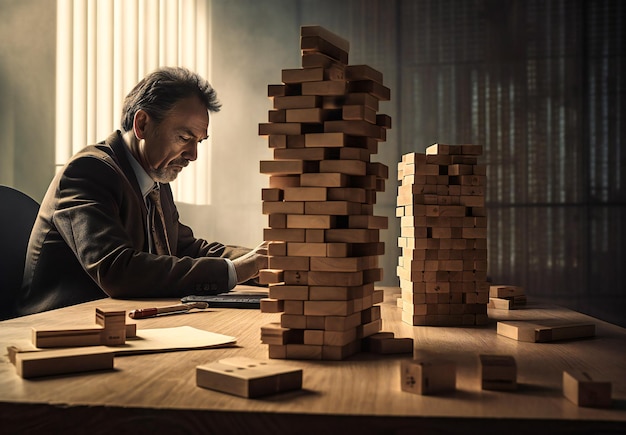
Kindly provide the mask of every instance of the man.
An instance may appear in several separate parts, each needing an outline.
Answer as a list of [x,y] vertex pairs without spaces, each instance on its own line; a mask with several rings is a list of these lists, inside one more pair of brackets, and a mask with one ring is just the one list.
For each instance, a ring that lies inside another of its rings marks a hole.
[[180,222],[169,184],[188,163],[197,159],[197,145],[207,137],[210,113],[221,109],[215,92],[207,81],[183,68],[162,68],[145,77],[125,98],[120,131],[116,131],[103,142],[87,147],[76,154],[54,178],[44,198],[30,238],[25,266],[23,291],[17,308],[23,315],[110,296],[116,298],[179,297],[191,294],[213,294],[230,290],[236,285],[256,277],[260,269],[267,267],[267,249],[265,243],[251,250],[195,238],[191,229]]

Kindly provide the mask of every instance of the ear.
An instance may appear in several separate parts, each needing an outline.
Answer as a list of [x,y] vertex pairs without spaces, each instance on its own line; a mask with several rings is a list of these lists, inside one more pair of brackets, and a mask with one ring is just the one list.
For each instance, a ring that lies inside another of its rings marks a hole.
[[146,127],[149,119],[149,115],[143,109],[139,109],[135,114],[133,122],[133,130],[136,137],[140,140],[145,138]]

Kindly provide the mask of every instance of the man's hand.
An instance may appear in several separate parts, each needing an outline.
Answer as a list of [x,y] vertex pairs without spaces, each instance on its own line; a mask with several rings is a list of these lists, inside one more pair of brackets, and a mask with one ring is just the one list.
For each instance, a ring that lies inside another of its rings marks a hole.
[[267,242],[263,242],[248,253],[232,260],[233,264],[234,264],[237,276],[237,283],[240,284],[258,276],[261,269],[266,269],[268,266],[268,261]]

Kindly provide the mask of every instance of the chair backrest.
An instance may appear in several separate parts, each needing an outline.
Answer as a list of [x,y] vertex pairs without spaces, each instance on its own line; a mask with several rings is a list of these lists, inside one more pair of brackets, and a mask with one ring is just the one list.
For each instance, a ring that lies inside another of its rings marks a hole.
[[40,206],[34,199],[15,189],[7,186],[0,186],[0,320],[18,316],[15,310],[15,300],[21,289],[27,246],[32,228]]

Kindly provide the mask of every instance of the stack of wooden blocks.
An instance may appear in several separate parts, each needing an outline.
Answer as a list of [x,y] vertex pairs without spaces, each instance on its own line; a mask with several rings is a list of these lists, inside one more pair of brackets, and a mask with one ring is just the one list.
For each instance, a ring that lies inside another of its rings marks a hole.
[[487,281],[487,219],[484,204],[484,189],[486,178],[486,167],[478,163],[478,156],[482,154],[482,145],[448,145],[436,144],[427,148],[425,153],[411,153],[403,155],[398,165],[398,178],[399,182],[396,215],[400,218],[401,230],[398,244],[402,251],[397,269],[402,295],[398,302],[402,307],[402,318],[404,322],[413,325],[451,326],[485,324],[487,320],[487,304],[489,300],[489,287]]
[[339,360],[361,351],[361,340],[380,331],[382,323],[378,303],[382,302],[382,290],[375,290],[374,283],[383,279],[377,256],[384,254],[384,242],[380,241],[379,231],[388,227],[387,217],[373,215],[377,191],[383,191],[389,168],[371,160],[391,123],[390,116],[378,113],[379,101],[390,100],[390,90],[382,84],[382,73],[366,65],[348,65],[349,42],[319,26],[303,26],[301,30],[302,68],[282,70],[282,84],[268,85],[268,96],[273,100],[273,110],[269,110],[269,122],[259,124],[259,134],[267,137],[275,159],[260,162],[260,172],[269,175],[269,187],[262,190],[263,213],[268,215],[269,227],[264,230],[264,239],[269,242],[269,268],[260,272],[261,283],[269,284],[269,299],[262,302],[262,312],[282,312],[280,324],[268,325],[262,331],[262,341],[269,345],[269,358]]

